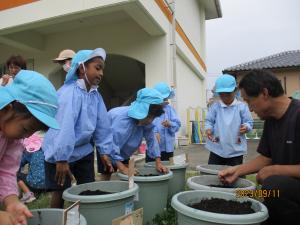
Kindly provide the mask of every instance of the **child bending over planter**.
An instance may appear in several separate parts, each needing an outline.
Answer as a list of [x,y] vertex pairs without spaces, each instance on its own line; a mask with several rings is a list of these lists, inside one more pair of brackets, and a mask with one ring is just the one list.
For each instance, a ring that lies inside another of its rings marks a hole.
[[[160,92],[164,100],[163,107],[164,113],[158,117],[154,119],[153,123],[155,126],[155,131],[156,135],[159,145],[161,153],[161,161],[168,161],[172,157],[173,157],[175,145],[175,134],[180,129],[181,123],[173,107],[169,105],[169,99],[173,98],[175,94],[171,87],[169,87],[165,82],[159,82],[153,88]],[[146,158],[146,162],[154,161],[156,159],[150,158],[147,153]]]
[[[145,88],[138,91],[136,100],[129,106],[119,107],[113,109],[108,112],[111,121],[112,127],[114,151],[111,157],[113,160],[115,167],[121,172],[128,175],[128,169],[127,165],[130,158],[140,145],[144,137],[148,147],[148,152],[152,158],[154,158],[156,162],[156,169],[161,172],[168,172],[167,168],[162,165],[160,158],[160,152],[158,143],[156,137],[155,138],[154,126],[152,122],[155,118],[160,116],[164,112],[161,104],[163,103],[163,98],[159,92],[154,89],[149,88]],[[103,167],[101,173],[108,173]]]
[[55,129],[59,127],[55,119],[58,104],[56,92],[51,83],[42,75],[32,71],[21,70],[15,78],[13,83],[4,87],[0,87],[0,176],[0,202],[5,206],[5,212],[0,212],[0,224],[11,225],[19,224],[26,225],[26,218],[33,216],[24,204],[19,201],[18,196],[18,188],[16,180],[16,174],[19,168],[22,154],[24,148],[21,139],[31,136],[35,132],[39,130],[47,130],[49,127]]
[[225,73],[217,79],[215,85],[215,93],[220,96],[220,100],[216,102],[210,107],[205,120],[205,127],[207,138],[207,142],[205,146],[210,152],[208,164],[226,165],[235,166],[243,163],[243,156],[247,151],[247,144],[245,134],[253,129],[253,120],[247,104],[238,100],[236,97],[236,81],[234,77]]
[[63,203],[62,194],[65,189],[71,186],[71,181],[74,175],[78,184],[81,184],[95,181],[94,166],[94,144],[101,155],[101,159],[109,171],[113,171],[109,156],[112,150],[112,135],[111,126],[105,105],[102,98],[97,89],[103,77],[104,63],[106,56],[104,49],[98,48],[94,50],[82,50],[76,53],[72,61],[71,69],[68,71],[64,85],[58,91],[58,97],[59,105],[58,112],[56,117],[61,127],[60,131],[51,129],[46,133],[42,147],[45,157],[46,188],[53,191],[52,195],[51,204],[51,208],[63,208]]

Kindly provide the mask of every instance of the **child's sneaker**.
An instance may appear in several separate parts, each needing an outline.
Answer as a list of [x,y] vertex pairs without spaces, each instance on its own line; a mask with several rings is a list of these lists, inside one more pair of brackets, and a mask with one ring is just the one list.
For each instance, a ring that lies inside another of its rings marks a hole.
[[31,192],[26,192],[28,193],[23,193],[23,195],[21,199],[19,200],[23,203],[29,203],[35,200],[36,200],[36,199],[33,193]]

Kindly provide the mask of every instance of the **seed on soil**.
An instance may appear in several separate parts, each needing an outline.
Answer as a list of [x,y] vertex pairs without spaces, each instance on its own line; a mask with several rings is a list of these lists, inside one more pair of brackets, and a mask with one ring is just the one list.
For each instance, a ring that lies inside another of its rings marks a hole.
[[249,201],[244,202],[240,202],[231,200],[226,200],[218,198],[213,198],[209,199],[204,199],[197,203],[191,204],[187,206],[200,210],[211,212],[225,214],[248,214],[255,213],[255,211],[251,208],[251,204],[253,204]]

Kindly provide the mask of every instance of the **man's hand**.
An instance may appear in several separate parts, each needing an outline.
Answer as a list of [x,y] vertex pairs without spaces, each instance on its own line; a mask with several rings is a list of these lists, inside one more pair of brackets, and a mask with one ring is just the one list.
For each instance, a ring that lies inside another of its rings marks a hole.
[[2,86],[6,86],[8,83],[11,77],[10,75],[6,74],[1,77],[2,79]]
[[164,120],[162,123],[162,125],[166,128],[172,127],[171,126],[171,124],[169,120]]
[[114,171],[114,169],[110,159],[108,155],[100,155],[100,159],[101,159],[103,166],[104,164],[105,170],[108,174],[109,173],[113,173]]
[[240,131],[239,129],[240,133],[240,134],[244,134],[247,133],[248,129],[246,125],[244,125],[244,124],[240,126]]
[[278,173],[276,172],[278,167],[278,165],[269,165],[271,166],[266,166],[264,167],[257,173],[256,178],[257,182],[260,184],[267,178],[270,176],[275,175]]
[[221,171],[219,171],[218,176],[220,180],[223,184],[230,184],[236,181],[240,175],[239,176],[238,170],[238,166],[233,166],[235,167],[230,167],[225,169]]
[[4,203],[6,206],[6,211],[12,216],[9,218],[12,218],[14,223],[12,224],[15,225],[19,225],[17,224],[23,225],[27,225],[27,218],[28,218],[32,217],[32,213],[29,210],[24,204],[19,201],[16,195],[13,195],[9,196],[4,199]]
[[68,175],[72,181],[73,177],[73,175],[70,170],[68,162],[64,161],[59,161],[61,162],[56,162],[56,170],[55,179],[57,182],[57,184],[63,186],[65,184],[66,178]]

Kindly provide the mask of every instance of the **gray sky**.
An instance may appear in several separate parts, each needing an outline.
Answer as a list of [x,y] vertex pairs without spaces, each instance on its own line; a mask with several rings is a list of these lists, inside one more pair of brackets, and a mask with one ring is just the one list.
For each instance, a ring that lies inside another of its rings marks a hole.
[[252,60],[256,59],[288,50],[300,50],[300,0],[220,0],[223,16],[222,18],[207,21],[206,29],[208,80],[208,88],[211,88],[217,76],[220,75],[222,70],[228,67]]

